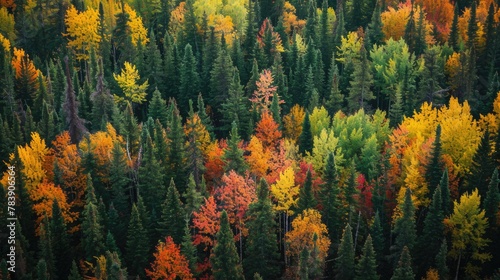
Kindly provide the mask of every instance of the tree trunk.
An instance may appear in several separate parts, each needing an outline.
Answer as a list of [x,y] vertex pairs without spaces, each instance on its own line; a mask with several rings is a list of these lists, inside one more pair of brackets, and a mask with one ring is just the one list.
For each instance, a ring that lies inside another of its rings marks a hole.
[[459,271],[461,259],[461,252],[460,252],[457,265],[455,280],[458,280]]

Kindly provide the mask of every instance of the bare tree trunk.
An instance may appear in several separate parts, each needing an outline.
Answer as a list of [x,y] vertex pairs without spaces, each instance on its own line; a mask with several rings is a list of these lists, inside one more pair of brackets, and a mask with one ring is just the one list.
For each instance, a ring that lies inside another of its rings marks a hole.
[[358,218],[356,230],[354,242],[354,252],[356,252],[357,241],[359,229],[360,221],[361,210],[360,212],[359,210],[358,214]]
[[455,280],[458,280],[459,271],[461,259],[461,252],[460,252],[457,265]]

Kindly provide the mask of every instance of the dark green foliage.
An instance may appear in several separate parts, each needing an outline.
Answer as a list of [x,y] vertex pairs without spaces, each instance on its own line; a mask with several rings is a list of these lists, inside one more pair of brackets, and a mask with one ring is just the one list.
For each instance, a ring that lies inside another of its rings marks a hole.
[[415,213],[415,209],[411,197],[411,189],[407,187],[403,203],[400,207],[402,212],[402,216],[396,220],[395,225],[393,231],[393,235],[397,237],[395,237],[395,241],[391,248],[392,258],[394,262],[394,266],[396,267],[397,261],[400,257],[405,246],[408,251],[414,247],[416,238],[416,228],[414,219]]
[[453,49],[454,51],[458,51],[459,43],[459,36],[458,23],[459,13],[459,9],[457,4],[455,4],[454,11],[453,19],[450,32],[449,35],[448,41],[450,45]]
[[313,143],[313,137],[311,129],[311,125],[309,116],[309,112],[306,112],[302,126],[302,131],[298,139],[299,151],[303,156],[304,154],[305,156],[306,152],[312,153]]
[[377,275],[377,271],[376,256],[372,243],[372,239],[369,234],[362,250],[362,254],[356,267],[356,275],[354,279],[359,280],[378,280],[380,275]]
[[75,261],[73,259],[71,266],[70,273],[68,277],[68,280],[81,280],[82,278],[78,270],[78,268]]
[[36,131],[36,125],[34,122],[32,113],[30,107],[27,107],[26,113],[25,115],[24,128],[23,126],[24,136],[25,142],[28,143],[31,141],[31,133]]
[[168,146],[167,169],[165,181],[169,182],[170,178],[173,178],[175,183],[178,187],[178,191],[182,194],[185,190],[185,182],[186,176],[183,171],[184,163],[183,165],[184,157],[184,148],[185,140],[184,133],[182,125],[182,118],[174,103],[170,103],[171,110],[171,114],[167,128],[167,137],[169,141]]
[[136,154],[139,148],[139,142],[140,130],[138,129],[138,125],[132,109],[132,105],[129,103],[126,108],[123,114],[123,125],[122,130],[118,130],[124,137],[126,144],[128,154]]
[[243,157],[243,150],[239,148],[240,137],[238,133],[238,128],[235,121],[233,121],[229,139],[228,142],[228,148],[225,152],[223,158],[225,164],[224,168],[226,172],[233,170],[242,175],[247,168],[247,165]]
[[373,83],[373,76],[369,69],[370,69],[370,64],[367,58],[366,50],[362,47],[359,61],[355,61],[354,66],[354,70],[351,75],[351,78],[349,90],[349,94],[347,98],[349,111],[353,113],[362,108],[366,110],[366,109],[370,108],[368,101],[375,99],[371,87]]
[[121,217],[127,217],[130,212],[130,207],[129,198],[130,190],[129,188],[130,180],[128,176],[128,168],[125,155],[121,146],[118,142],[115,142],[113,148],[111,151],[111,160],[109,170],[109,179],[111,186],[111,192],[112,196],[111,201],[114,207]]
[[157,87],[153,93],[153,96],[149,104],[148,111],[148,117],[150,117],[154,120],[158,119],[162,125],[163,127],[167,126],[168,113],[167,109],[166,100],[163,99],[159,90]]
[[299,258],[299,264],[298,275],[300,280],[308,280],[309,278],[309,273],[308,260],[310,257],[309,251],[308,251],[307,247],[303,247],[305,248],[301,251]]
[[158,223],[159,225],[158,231],[160,236],[171,236],[176,244],[180,244],[184,235],[185,216],[183,206],[180,200],[180,196],[172,179],[169,186],[167,190],[167,195],[165,201],[163,202],[162,209],[161,218]]
[[499,210],[500,202],[499,182],[500,182],[498,175],[498,169],[495,168],[492,175],[485,198],[483,207],[485,211],[485,215],[488,220],[491,227],[497,226],[497,215]]
[[53,249],[54,242],[52,238],[52,234],[50,230],[49,221],[47,217],[45,217],[40,224],[39,260],[39,262],[43,260],[43,268],[44,274],[48,274],[46,279],[50,279],[52,277],[56,277],[57,271],[57,267],[55,261],[55,257]]
[[468,39],[466,43],[466,47],[469,51],[470,50],[474,48],[477,47],[477,34],[478,28],[476,15],[477,7],[476,1],[472,1],[472,5],[470,8],[470,16],[468,21],[467,36]]
[[491,155],[490,135],[489,130],[486,130],[481,139],[481,141],[473,157],[469,175],[466,179],[468,184],[466,190],[471,191],[477,188],[483,201],[486,196],[487,189],[486,188],[490,179],[491,174],[493,174],[493,170],[496,169],[493,159]]
[[445,169],[441,178],[441,180],[439,185],[441,189],[442,201],[442,208],[443,214],[446,218],[452,211],[452,207],[453,207],[450,195],[449,182],[448,170],[446,169]]
[[180,109],[183,113],[188,111],[188,102],[190,99],[193,100],[197,97],[200,87],[200,79],[197,70],[197,64],[196,59],[193,53],[191,45],[187,44],[184,50],[184,56],[182,62],[180,66],[180,82],[178,100]]
[[230,85],[228,98],[222,103],[222,107],[221,112],[223,117],[222,122],[223,124],[221,128],[224,132],[228,132],[231,128],[231,123],[234,121],[240,130],[245,131],[245,127],[248,122],[249,117],[249,102],[248,98],[244,94],[243,87],[240,83],[239,75],[237,70],[233,71],[233,78]]
[[215,139],[214,133],[214,129],[213,124],[211,119],[208,115],[205,107],[203,98],[201,92],[198,96],[197,103],[197,111],[198,115],[200,118],[202,123],[210,134],[211,139]]
[[217,241],[210,258],[210,262],[212,266],[213,275],[216,280],[222,280],[229,279],[233,280],[244,279],[242,265],[239,263],[239,259],[234,240],[233,233],[230,227],[226,211],[223,209],[220,219],[220,229],[216,236],[216,241]]
[[384,36],[382,29],[383,24],[381,18],[381,12],[382,10],[381,5],[378,1],[373,12],[371,20],[367,28],[368,40],[371,44],[375,44],[379,45],[383,42]]
[[310,170],[308,170],[306,174],[306,178],[303,186],[300,188],[298,202],[298,213],[302,213],[304,210],[308,209],[312,209],[316,207],[317,203],[312,188],[312,178]]
[[54,199],[52,209],[52,217],[48,225],[50,229],[52,242],[52,251],[54,255],[54,259],[57,270],[57,277],[60,279],[66,279],[69,273],[70,264],[69,262],[71,259],[71,253],[69,245],[69,238],[66,225],[64,221],[58,201]]
[[55,276],[51,276],[50,272],[48,270],[46,261],[43,258],[39,260],[37,265],[36,267],[36,271],[37,279],[40,280],[48,280]]
[[436,264],[436,268],[441,279],[449,279],[449,270],[446,261],[448,252],[446,239],[444,238],[441,243],[441,245],[438,253],[435,260]]
[[425,177],[429,187],[429,191],[430,195],[435,193],[433,192],[437,187],[440,181],[442,176],[442,172],[444,165],[441,159],[442,148],[441,139],[441,126],[439,123],[436,128],[435,137],[434,141],[432,145],[432,150],[430,159],[428,164],[426,167]]
[[377,211],[374,217],[373,223],[370,228],[369,232],[373,239],[373,245],[375,252],[377,263],[381,264],[379,263],[384,259],[385,243],[384,232],[381,224],[379,211]]
[[141,165],[139,168],[138,179],[139,182],[138,191],[144,199],[144,203],[149,211],[153,211],[153,209],[159,210],[162,200],[162,196],[165,192],[162,170],[156,158],[153,144],[151,138],[148,133],[146,140],[144,144],[144,150]]
[[116,243],[115,239],[113,235],[110,231],[108,231],[106,236],[105,249],[107,251],[111,252],[115,252],[119,254],[121,253]]
[[83,215],[82,228],[83,235],[82,240],[85,258],[88,261],[94,261],[93,257],[101,255],[104,251],[104,236],[103,227],[101,223],[102,219],[101,215],[98,210],[97,204],[97,200],[95,196],[91,178],[88,175],[86,194],[85,198],[86,202],[82,215]]
[[425,67],[422,72],[420,81],[419,86],[419,98],[428,102],[433,102],[433,104],[443,104],[444,102],[442,93],[439,93],[441,89],[440,83],[444,78],[444,72],[442,60],[440,56],[441,54],[440,48],[436,47],[433,47],[426,50],[423,57],[425,62]]
[[[232,67],[233,63],[228,51],[223,48],[221,48],[218,52],[217,58],[215,60],[211,71],[210,88],[210,93],[209,98],[207,102],[214,108],[220,108],[224,102],[228,98],[234,71]],[[214,110],[214,121],[220,119],[220,113]]]
[[325,183],[321,189],[322,217],[323,222],[327,227],[331,242],[336,242],[340,237],[340,231],[342,215],[341,206],[341,201],[339,197],[340,190],[339,187],[339,179],[335,165],[334,154],[330,153],[328,156],[324,173],[323,179]]
[[197,250],[194,244],[193,243],[189,225],[187,222],[184,228],[184,233],[182,241],[181,245],[180,243],[181,248],[181,252],[186,258],[189,262],[189,266],[191,270],[192,273],[196,275],[197,267]]
[[126,254],[125,254],[128,264],[129,272],[131,276],[144,275],[144,269],[146,266],[148,258],[149,246],[146,238],[147,234],[145,228],[143,227],[143,223],[137,206],[133,204],[131,215],[131,217],[128,229],[128,236],[126,244]]
[[335,61],[335,56],[333,53],[332,57],[328,81],[327,90],[326,94],[328,94],[325,105],[330,115],[334,115],[338,111],[342,109],[343,105],[344,97],[341,92],[339,86],[339,80],[340,76],[338,67]]
[[391,280],[408,280],[413,279],[416,277],[415,276],[412,269],[412,263],[411,257],[409,251],[409,250],[406,246],[404,247],[403,248],[402,253],[396,268],[392,277],[391,276]]
[[353,244],[352,230],[349,224],[347,224],[343,232],[338,251],[338,256],[335,260],[335,265],[336,279],[343,280],[349,280],[354,279],[355,273],[355,254]]
[[266,181],[262,177],[258,189],[258,200],[250,205],[247,214],[249,220],[247,223],[249,234],[247,240],[246,257],[243,263],[245,269],[245,273],[249,279],[257,272],[265,279],[275,279],[279,274],[279,262],[278,245],[276,233],[277,229],[277,225],[274,219],[275,216],[269,194],[269,187]]
[[66,120],[67,129],[69,133],[71,139],[71,143],[75,144],[79,143],[83,136],[87,131],[84,124],[85,121],[79,117],[78,104],[76,98],[75,93],[71,79],[69,66],[67,56],[65,60],[66,68],[66,83],[65,101],[63,105],[63,110]]
[[[191,217],[192,213],[198,210],[203,201],[203,196],[199,190],[200,188],[197,187],[193,174],[191,173],[188,180],[186,192],[182,195],[185,202],[185,204],[184,211],[187,218]],[[200,184],[198,185],[201,185],[201,181]]]

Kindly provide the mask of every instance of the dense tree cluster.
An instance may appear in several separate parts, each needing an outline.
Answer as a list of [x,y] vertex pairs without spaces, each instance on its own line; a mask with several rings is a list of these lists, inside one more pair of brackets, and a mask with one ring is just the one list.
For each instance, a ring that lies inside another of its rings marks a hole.
[[496,279],[500,277],[500,192],[499,188],[500,148],[500,8],[497,0],[417,0],[413,1],[331,0],[239,0],[5,1],[0,3],[0,226],[6,229],[8,166],[15,166],[17,227],[16,232],[17,272],[9,274],[5,257],[9,249],[7,242],[0,244],[0,279],[384,279]]

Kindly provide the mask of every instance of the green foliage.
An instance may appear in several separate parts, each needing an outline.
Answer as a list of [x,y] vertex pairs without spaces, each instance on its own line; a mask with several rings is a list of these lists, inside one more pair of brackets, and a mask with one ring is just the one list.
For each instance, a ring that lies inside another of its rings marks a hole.
[[312,178],[310,170],[308,169],[306,174],[306,178],[303,186],[300,188],[297,208],[298,212],[298,213],[302,213],[304,210],[308,209],[312,209],[316,207],[317,203],[312,188]]
[[323,179],[325,183],[322,187],[321,194],[322,211],[321,211],[323,223],[327,226],[328,232],[331,240],[335,241],[340,239],[340,228],[342,219],[341,202],[339,195],[340,191],[339,186],[339,180],[335,164],[334,154],[330,153],[328,156]]
[[364,279],[369,280],[376,280],[380,279],[377,273],[376,254],[375,253],[372,242],[372,238],[369,234],[362,250],[362,254],[360,258],[356,267],[356,277],[353,279],[360,280]]
[[398,263],[393,275],[390,280],[404,280],[413,279],[416,277],[415,276],[412,269],[412,263],[411,256],[407,247],[405,246],[402,251],[401,256]]
[[104,237],[103,226],[101,225],[102,217],[98,210],[97,204],[97,200],[95,196],[91,178],[88,175],[86,194],[85,199],[86,203],[82,215],[83,215],[82,228],[83,236],[82,240],[82,244],[85,254],[85,259],[88,261],[94,261],[94,256],[98,256],[102,254],[104,250]]
[[247,168],[247,165],[243,158],[243,150],[239,148],[240,137],[238,133],[238,128],[235,121],[233,121],[229,139],[228,144],[228,148],[224,154],[223,159],[225,163],[225,167],[224,168],[226,172],[233,170],[242,175]]
[[310,117],[308,112],[306,112],[302,126],[302,131],[298,139],[299,151],[303,156],[307,153],[311,153],[311,152],[313,148],[313,137],[311,129]]
[[128,263],[129,273],[131,275],[143,275],[147,263],[148,257],[149,248],[146,236],[147,236],[147,232],[143,226],[143,222],[139,212],[138,207],[134,204],[132,208],[131,216],[128,229],[128,235],[126,245],[126,252],[125,256]]
[[449,279],[449,270],[447,264],[447,253],[448,255],[447,243],[446,239],[443,239],[438,253],[435,260],[438,273],[442,279]]
[[490,226],[494,228],[498,224],[497,220],[500,204],[500,200],[499,183],[500,181],[498,175],[498,169],[495,168],[491,177],[483,207]]
[[[411,197],[411,190],[407,187],[405,194],[403,204],[399,206],[402,213],[402,216],[396,220],[392,234],[396,236],[394,244],[391,248],[392,256],[394,263],[400,258],[405,246],[409,255],[410,248],[413,249],[417,235],[416,233],[415,218],[415,209]],[[407,261],[406,259],[403,261]]]
[[176,244],[181,244],[184,234],[185,217],[184,210],[180,197],[179,193],[176,188],[173,178],[167,190],[167,195],[162,207],[161,219],[158,223],[160,228],[158,229],[160,236],[171,236]]
[[353,244],[352,230],[349,224],[347,224],[344,230],[340,243],[338,252],[335,264],[336,278],[342,280],[347,280],[354,279],[355,273],[355,254]]

